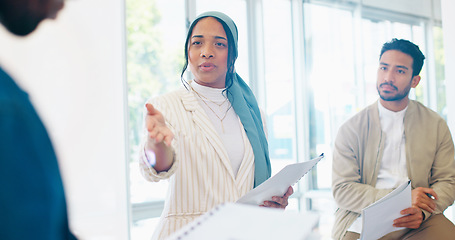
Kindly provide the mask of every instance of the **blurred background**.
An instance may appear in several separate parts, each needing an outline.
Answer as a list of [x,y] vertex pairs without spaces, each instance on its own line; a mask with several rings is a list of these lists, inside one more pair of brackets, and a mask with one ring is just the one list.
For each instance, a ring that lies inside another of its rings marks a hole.
[[[141,136],[143,103],[149,98],[181,87],[180,75],[184,62],[184,43],[189,23],[200,13],[210,10],[222,11],[234,19],[239,31],[239,55],[235,69],[249,84],[257,96],[261,108],[266,112],[270,155],[274,174],[287,164],[309,160],[324,152],[326,157],[294,187],[295,192],[286,211],[317,212],[320,219],[316,239],[329,239],[336,207],[330,192],[332,147],[339,126],[351,116],[377,99],[375,84],[380,49],[383,43],[394,38],[408,39],[419,45],[426,57],[420,84],[411,94],[411,98],[418,100],[436,111],[447,120],[453,134],[455,129],[455,101],[450,93],[455,91],[455,18],[451,12],[455,10],[454,2],[449,0],[176,0],[68,0],[56,21],[46,21],[28,38],[16,38],[0,28],[0,64],[27,90],[49,130],[58,154],[67,194],[71,227],[81,239],[150,239],[163,207],[167,189],[167,182],[154,183],[146,182],[138,172],[138,149]],[[455,221],[453,208],[449,208],[444,214]]]

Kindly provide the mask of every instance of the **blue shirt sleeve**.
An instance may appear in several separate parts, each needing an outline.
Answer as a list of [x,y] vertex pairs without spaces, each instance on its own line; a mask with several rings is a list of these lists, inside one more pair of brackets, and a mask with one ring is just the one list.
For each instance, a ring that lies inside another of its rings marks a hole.
[[0,239],[12,239],[16,240],[27,239],[51,240],[64,239],[75,239],[68,228],[67,209],[63,186],[55,153],[47,132],[36,112],[29,100],[28,95],[19,88],[8,75],[0,69],[0,187]]

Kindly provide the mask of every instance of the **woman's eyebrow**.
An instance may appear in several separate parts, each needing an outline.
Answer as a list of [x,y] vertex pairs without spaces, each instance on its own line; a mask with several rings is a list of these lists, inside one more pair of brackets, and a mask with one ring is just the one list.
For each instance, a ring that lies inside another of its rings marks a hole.
[[[204,38],[204,36],[202,35],[194,35],[190,38]],[[220,36],[216,36],[213,38],[218,39],[222,39],[227,41],[228,40],[224,37]]]
[[218,39],[222,39],[227,41],[228,40],[224,37],[220,36],[216,36],[213,38]]

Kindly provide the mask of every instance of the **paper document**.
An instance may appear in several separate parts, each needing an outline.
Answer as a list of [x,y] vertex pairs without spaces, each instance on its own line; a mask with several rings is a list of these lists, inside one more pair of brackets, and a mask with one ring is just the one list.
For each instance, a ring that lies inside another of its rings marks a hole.
[[279,209],[268,208],[242,204],[227,203],[218,206],[207,213],[199,217],[169,237],[167,240],[269,240],[274,240],[278,239],[295,240],[308,239],[311,235],[318,222],[319,218],[317,214],[309,212],[301,213]]
[[362,240],[378,239],[387,234],[394,231],[400,230],[405,228],[393,227],[393,221],[398,218],[402,217],[400,211],[412,206],[411,187],[411,182],[409,181],[402,184],[384,197],[362,210],[362,232],[360,238]]
[[322,153],[320,156],[316,158],[309,161],[298,163],[288,165],[285,167],[275,175],[264,182],[255,188],[250,191],[238,200],[237,203],[242,203],[246,204],[259,205],[263,204],[264,201],[269,200],[274,196],[282,196],[285,194],[289,187],[296,183],[324,157]]

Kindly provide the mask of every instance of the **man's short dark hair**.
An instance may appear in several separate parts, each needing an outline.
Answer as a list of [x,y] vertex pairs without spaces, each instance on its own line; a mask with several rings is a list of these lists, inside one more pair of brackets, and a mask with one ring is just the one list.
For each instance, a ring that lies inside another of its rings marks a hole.
[[417,45],[407,40],[394,38],[390,42],[386,42],[381,49],[380,58],[382,57],[383,53],[389,50],[397,50],[409,55],[413,58],[413,72],[412,77],[419,75],[423,65],[425,57]]

